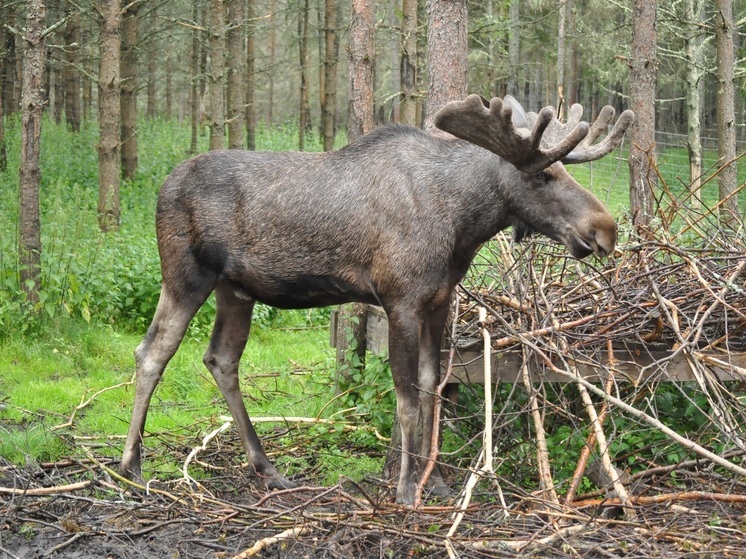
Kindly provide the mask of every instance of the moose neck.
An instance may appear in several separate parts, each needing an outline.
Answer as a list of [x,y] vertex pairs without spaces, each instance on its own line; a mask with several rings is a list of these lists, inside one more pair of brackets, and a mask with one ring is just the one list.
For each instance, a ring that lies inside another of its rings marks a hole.
[[456,235],[456,250],[473,254],[481,244],[489,240],[498,232],[514,224],[516,220],[512,207],[515,193],[511,192],[511,183],[515,183],[515,176],[518,171],[510,164],[490,152],[461,140],[452,140],[452,146],[446,159],[448,163],[445,170],[443,194],[453,223]]

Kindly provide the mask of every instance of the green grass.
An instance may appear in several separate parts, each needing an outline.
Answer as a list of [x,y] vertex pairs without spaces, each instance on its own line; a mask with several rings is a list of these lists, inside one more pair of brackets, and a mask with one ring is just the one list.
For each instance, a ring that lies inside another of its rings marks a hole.
[[[155,201],[164,176],[188,156],[189,126],[158,120],[141,122],[139,171],[135,181],[122,185],[122,216],[120,232],[104,235],[99,232],[95,214],[97,190],[96,126],[86,124],[78,136],[49,121],[44,121],[42,145],[42,300],[35,310],[24,305],[18,283],[17,240],[18,120],[7,119],[9,170],[0,174],[0,456],[15,463],[56,460],[65,455],[82,456],[82,444],[95,445],[97,454],[118,458],[129,420],[134,388],[129,383],[134,371],[133,349],[139,344],[155,310],[161,285],[154,229]],[[373,360],[363,375],[353,380],[357,390],[327,405],[334,396],[333,355],[328,345],[328,310],[280,312],[257,304],[253,332],[240,367],[243,391],[251,417],[329,415],[344,409],[388,434],[394,410],[390,376],[384,362]],[[221,424],[227,409],[201,359],[211,327],[214,309],[211,300],[198,314],[156,392],[146,426],[149,449],[164,448],[163,441],[197,441]],[[326,483],[335,483],[340,473],[355,479],[381,471],[380,446],[369,432],[343,436],[331,427],[306,427],[314,437],[314,464],[304,455],[284,455],[277,463],[293,472],[315,467]],[[610,157],[595,164],[570,166],[578,180],[596,192],[618,216],[628,208],[628,171],[626,163]],[[289,126],[284,129],[259,129],[257,149],[292,150],[297,146],[297,133]],[[169,474],[180,466],[163,456],[145,462],[146,473]],[[686,175],[687,167],[661,167],[668,184],[684,190],[678,177]],[[343,443],[351,439],[375,451],[369,456],[353,452]],[[717,197],[716,180],[705,186],[705,200]],[[308,150],[320,150],[319,141],[309,134],[306,145]],[[661,157],[662,164],[682,154],[671,151]],[[272,431],[274,425],[258,424],[259,431]],[[207,136],[200,136],[200,151],[206,150]]]

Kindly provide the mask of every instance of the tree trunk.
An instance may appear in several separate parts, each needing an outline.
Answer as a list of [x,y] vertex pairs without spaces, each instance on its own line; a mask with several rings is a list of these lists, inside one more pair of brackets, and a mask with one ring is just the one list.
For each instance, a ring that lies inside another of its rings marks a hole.
[[564,108],[565,56],[566,52],[565,48],[566,38],[567,2],[567,0],[560,0],[559,7],[558,37],[557,40],[557,65],[556,69],[557,73],[556,86],[556,103],[557,115],[559,120],[564,120],[565,106]]
[[[353,0],[349,39],[349,105],[348,140],[352,142],[371,131],[374,125],[373,68],[375,58],[374,35],[374,24],[371,5],[368,0]],[[357,357],[357,363],[361,370],[365,364],[367,305],[358,303],[341,306],[336,326],[337,354],[337,365],[338,375],[349,375],[354,369],[354,356],[350,354],[351,348]]]
[[324,98],[322,108],[322,126],[324,150],[329,151],[334,149],[336,104],[337,82],[337,61],[339,50],[339,42],[336,30],[337,20],[337,13],[336,0],[325,0],[325,38],[324,61]]
[[255,17],[254,0],[247,1],[247,35],[246,66],[246,110],[245,115],[246,123],[247,149],[252,150],[256,150],[256,129],[255,96],[255,36],[256,32],[254,18]]
[[369,0],[352,0],[352,11],[350,24],[349,45],[349,80],[348,139],[351,141],[371,131],[374,125],[374,94],[373,90],[375,55],[374,35],[375,31],[372,9]]
[[734,35],[733,0],[716,0],[715,26],[716,30],[717,74],[716,103],[718,138],[718,156],[721,169],[718,175],[719,183],[719,199],[723,202],[720,213],[722,221],[729,222],[740,215],[736,191],[737,185],[736,164],[734,160],[736,155],[735,89],[734,84]]
[[633,124],[629,158],[630,180],[630,207],[635,225],[648,226],[653,216],[653,207],[655,187],[657,183],[655,173],[656,164],[655,137],[656,63],[656,44],[657,40],[656,25],[657,2],[649,0],[635,0],[633,10],[633,32],[630,86],[632,105],[636,118]]
[[68,6],[68,18],[64,32],[65,54],[66,63],[63,73],[66,122],[70,129],[76,133],[80,131],[81,118],[80,65],[80,14],[77,8]]
[[435,130],[433,120],[435,113],[449,101],[463,99],[467,94],[467,61],[468,57],[467,38],[467,7],[466,0],[428,0],[428,103],[424,126],[426,130]]
[[39,196],[41,173],[39,161],[41,128],[43,105],[45,49],[43,32],[45,27],[46,7],[44,0],[29,0],[27,7],[27,18],[24,36],[26,43],[23,68],[21,105],[22,109],[21,154],[19,177],[19,247],[20,285],[30,303],[39,302],[41,245],[40,224],[40,205]]
[[[511,0],[509,8],[509,28],[508,49],[509,71],[507,87],[507,93],[519,99],[519,76],[518,76],[520,60],[520,0]],[[530,107],[534,109],[537,107]]]
[[308,56],[308,49],[307,44],[308,40],[309,20],[309,0],[300,0],[300,8],[298,16],[299,53],[300,75],[299,104],[299,140],[298,149],[302,152],[305,148],[305,134],[308,127],[308,80],[307,76]]
[[100,35],[99,102],[98,118],[99,122],[99,141],[98,145],[99,175],[98,218],[101,231],[105,232],[118,229],[120,217],[120,139],[120,36],[121,14],[119,0],[103,0],[101,6],[102,17]]
[[139,5],[131,2],[124,13],[122,18],[121,63],[121,97],[120,101],[121,111],[121,159],[123,178],[127,180],[134,180],[137,171],[138,161],[137,118],[137,61],[138,13]]
[[211,0],[210,21],[209,31],[210,35],[209,45],[210,53],[208,76],[209,81],[210,109],[209,121],[210,125],[210,150],[224,149],[224,90],[225,56],[224,28],[225,22],[223,0]]
[[[269,25],[268,48],[269,67],[274,68],[276,61],[276,52],[277,38],[275,13],[277,9],[277,0],[269,0]],[[266,120],[267,124],[271,124],[273,120],[274,92],[274,72],[270,71],[268,76],[267,93],[267,115]]]
[[153,5],[149,17],[149,22],[151,37],[148,47],[147,70],[147,95],[146,114],[149,119],[154,119],[157,115],[156,81],[157,53],[158,45],[157,36],[155,32],[157,25],[157,5]]
[[244,39],[245,17],[244,0],[226,0],[226,21],[228,26],[227,37],[227,54],[228,58],[227,71],[227,97],[228,105],[227,109],[228,123],[228,149],[242,149],[244,145],[244,139],[245,127],[244,123],[246,95],[244,89],[244,68],[245,56],[243,43]]
[[5,130],[4,121],[4,112],[2,100],[2,95],[0,92],[0,172],[3,172],[7,170],[7,150]]
[[400,123],[417,126],[417,16],[418,0],[402,0],[402,35],[401,48],[400,77],[402,96],[400,107]]
[[690,165],[690,187],[691,205],[696,208],[701,208],[702,159],[701,130],[702,96],[704,85],[704,37],[700,26],[704,18],[705,0],[686,0],[685,13],[684,19],[687,23],[685,46],[686,68],[687,139]]
[[[196,28],[192,30],[192,39],[190,63],[191,77],[191,104],[190,108],[191,116],[191,130],[190,153],[197,153],[198,147],[198,135],[200,123],[200,113],[201,101],[199,85],[201,80],[200,65],[200,29]],[[193,20],[196,27],[199,22],[199,6],[202,0],[193,0],[192,11]]]

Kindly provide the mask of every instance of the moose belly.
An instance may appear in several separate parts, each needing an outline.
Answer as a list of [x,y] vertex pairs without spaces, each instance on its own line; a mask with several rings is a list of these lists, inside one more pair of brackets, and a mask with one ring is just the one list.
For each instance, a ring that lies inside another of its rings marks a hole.
[[239,297],[253,299],[278,308],[287,309],[308,308],[333,305],[356,301],[372,304],[377,304],[377,300],[369,290],[364,290],[357,286],[334,277],[311,275],[299,275],[292,278],[273,278],[249,285],[234,283],[234,293]]

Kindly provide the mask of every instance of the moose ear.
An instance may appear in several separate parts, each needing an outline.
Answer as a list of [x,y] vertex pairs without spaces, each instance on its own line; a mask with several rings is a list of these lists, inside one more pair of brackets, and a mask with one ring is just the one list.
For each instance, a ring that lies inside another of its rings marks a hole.
[[490,101],[486,98],[480,95],[480,98],[484,107],[488,109],[490,108]]

